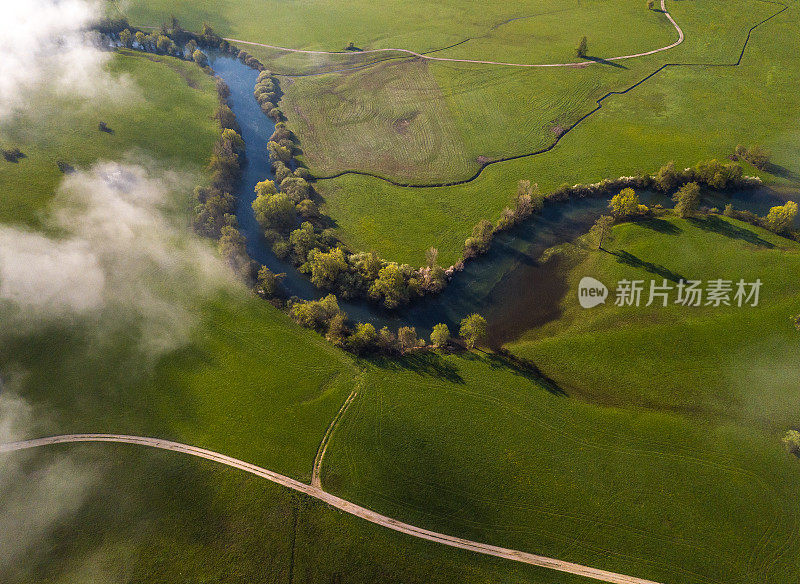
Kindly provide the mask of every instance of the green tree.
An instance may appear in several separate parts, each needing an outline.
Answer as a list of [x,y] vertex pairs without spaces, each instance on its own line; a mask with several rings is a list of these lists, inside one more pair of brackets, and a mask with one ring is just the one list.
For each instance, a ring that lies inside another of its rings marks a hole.
[[369,323],[359,323],[353,333],[349,338],[347,342],[351,350],[359,354],[365,353],[376,347],[378,339],[378,335],[373,325]]
[[397,337],[388,327],[384,326],[378,333],[377,343],[380,349],[388,353],[396,351],[398,347]]
[[637,215],[640,211],[640,201],[638,196],[632,188],[626,188],[621,190],[618,194],[612,197],[609,206],[614,217],[618,219]]
[[280,184],[281,191],[287,194],[294,202],[298,203],[303,200],[309,198],[310,194],[310,186],[306,180],[302,178],[293,176],[289,176],[283,180]]
[[156,42],[156,49],[161,53],[169,53],[170,51],[171,45],[175,45],[169,37],[163,35],[159,35]]
[[320,217],[320,212],[318,207],[316,203],[310,199],[304,199],[299,202],[296,206],[297,211],[303,218],[308,219],[316,219]]
[[404,352],[419,345],[419,343],[415,327],[410,327],[406,326],[400,328],[397,335],[400,346],[402,352]]
[[674,161],[670,161],[659,169],[659,170],[653,177],[656,187],[661,191],[666,193],[672,190],[677,186],[678,180],[678,176],[675,167]]
[[336,296],[330,293],[329,295],[317,301],[299,302],[292,305],[290,309],[290,314],[298,323],[309,328],[326,329],[334,317],[341,313]]
[[269,298],[273,297],[277,294],[279,287],[279,279],[285,275],[283,274],[275,274],[266,266],[262,266],[258,271],[256,283],[257,288],[260,293]]
[[609,237],[614,224],[614,217],[607,215],[605,215],[598,218],[590,230],[590,239],[599,251],[603,249],[602,245]]
[[786,205],[772,207],[769,212],[765,220],[765,224],[767,228],[777,233],[783,233],[789,230],[793,224],[798,212],[798,204],[793,201],[787,201]]
[[783,442],[790,453],[800,456],[800,432],[796,430],[790,430],[786,432],[783,438]]
[[487,334],[487,323],[484,317],[476,313],[474,313],[461,320],[459,334],[465,341],[469,349],[474,348],[477,344],[485,339]]
[[485,253],[490,247],[494,232],[494,229],[491,222],[484,219],[474,226],[472,234],[465,242],[465,257],[470,257],[479,254]]
[[290,233],[289,240],[296,261],[301,263],[306,261],[311,250],[319,247],[320,243],[317,235],[312,224],[306,221],[302,223],[300,227]]
[[252,204],[256,219],[265,229],[272,228],[281,230],[291,227],[296,221],[296,212],[294,203],[283,193],[271,195],[258,195]]
[[675,208],[676,214],[682,218],[690,217],[699,209],[700,203],[700,187],[698,183],[694,182],[689,182],[681,187],[672,198],[676,203]]
[[370,295],[374,298],[383,298],[384,305],[388,308],[395,308],[409,301],[409,293],[407,280],[399,265],[395,263],[390,263],[379,270],[378,277],[369,288]]
[[121,41],[122,46],[127,48],[131,47],[132,34],[130,30],[126,28],[119,33],[120,43]]
[[446,346],[449,342],[451,334],[447,325],[443,323],[439,323],[434,326],[431,335],[431,343],[438,347],[442,347]]
[[208,65],[208,59],[205,53],[197,49],[191,54],[193,59],[199,66],[204,67]]
[[576,50],[576,56],[579,58],[584,58],[587,56],[588,48],[588,40],[586,36],[583,36],[580,41],[578,46]]
[[278,193],[277,188],[273,180],[266,180],[259,182],[255,185],[254,189],[257,196],[267,197]]
[[316,249],[312,250],[308,255],[307,268],[311,275],[310,278],[313,284],[319,288],[328,289],[333,288],[340,274],[348,269],[348,265],[343,248],[337,247],[326,253]]

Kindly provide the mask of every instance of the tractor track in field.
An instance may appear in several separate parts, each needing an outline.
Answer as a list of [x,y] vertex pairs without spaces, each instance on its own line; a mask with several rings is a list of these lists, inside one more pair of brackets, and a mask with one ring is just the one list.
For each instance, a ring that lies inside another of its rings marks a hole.
[[307,484],[241,460],[209,450],[164,439],[116,434],[69,434],[0,444],[0,454],[26,450],[51,445],[73,443],[119,443],[143,446],[190,455],[222,464],[226,466],[244,471],[318,500],[332,507],[380,526],[421,539],[464,550],[585,577],[611,584],[659,584],[653,581],[525,552],[468,540],[424,529],[383,515],[326,492],[317,486]]
[[[577,120],[556,137],[550,145],[535,151],[492,159],[482,163],[479,169],[468,178],[445,182],[427,183],[414,183],[397,181],[382,175],[365,171],[347,170],[328,175],[314,176],[313,180],[320,181],[332,180],[349,175],[362,176],[376,179],[398,187],[419,189],[458,186],[470,183],[478,179],[486,168],[495,164],[533,157],[547,153],[554,149],[562,139],[578,126],[602,109],[604,101],[613,96],[627,94],[668,68],[687,67],[719,67],[724,68],[740,66],[754,31],[787,10],[789,5],[777,0],[757,0],[766,3],[782,7],[778,11],[760,21],[749,28],[737,59],[731,63],[698,62],[694,63],[666,63],[636,82],[622,90],[608,92],[596,100],[596,106]],[[581,66],[647,55],[667,50],[663,47],[649,52],[581,63]],[[666,10],[665,0],[661,0],[662,10],[675,25],[680,32],[680,42],[684,40],[684,34]],[[488,61],[472,61],[476,63],[493,63]],[[419,55],[434,60],[443,59]],[[562,64],[558,66],[575,66],[575,64]],[[288,49],[299,52],[314,52]],[[361,68],[376,64],[371,63]]]

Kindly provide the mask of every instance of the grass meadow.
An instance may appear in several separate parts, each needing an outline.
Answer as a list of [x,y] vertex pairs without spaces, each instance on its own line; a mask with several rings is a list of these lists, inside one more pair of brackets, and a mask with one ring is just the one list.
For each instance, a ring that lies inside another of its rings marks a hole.
[[[78,100],[72,101],[59,96],[36,105],[36,114],[17,117],[0,125],[0,143],[5,147],[18,147],[27,156],[15,164],[3,161],[0,165],[0,184],[4,185],[0,204],[0,221],[38,225],[39,212],[49,200],[62,175],[57,166],[59,160],[77,167],[88,167],[100,158],[118,160],[123,156],[161,161],[166,166],[189,173],[199,173],[205,165],[218,132],[213,116],[217,103],[213,80],[193,64],[170,58],[123,51],[110,61],[108,70],[126,86],[123,99],[111,98],[87,105]],[[100,121],[106,122],[113,133],[100,132],[97,127]]]
[[[328,213],[336,219],[342,238],[356,249],[376,249],[391,259],[419,265],[428,246],[438,247],[443,263],[456,259],[473,226],[482,218],[496,219],[515,194],[518,179],[536,181],[545,193],[562,184],[594,182],[606,178],[654,171],[670,159],[683,168],[705,158],[726,158],[738,143],[761,144],[773,152],[774,174],[760,172],[746,165],[745,174],[756,174],[777,187],[796,185],[800,172],[796,155],[800,139],[793,122],[798,114],[794,88],[798,82],[796,62],[800,46],[793,32],[798,8],[791,4],[789,9],[754,32],[740,67],[669,67],[626,94],[608,97],[600,110],[565,136],[552,151],[540,155],[488,166],[477,180],[459,186],[416,189],[399,187],[368,177],[350,175],[316,184],[326,200]],[[731,48],[721,62],[735,62],[739,53]]]
[[[157,436],[209,448],[309,482],[319,442],[352,389],[360,391],[332,436],[321,471],[325,489],[388,515],[429,529],[670,583],[778,584],[800,579],[800,467],[779,442],[783,431],[796,424],[797,334],[790,321],[800,299],[800,245],[729,219],[681,220],[669,216],[657,221],[617,225],[607,253],[563,245],[568,290],[585,274],[610,283],[624,277],[761,278],[764,282],[759,309],[579,309],[565,296],[560,319],[509,344],[512,353],[532,360],[559,385],[559,391],[502,357],[478,351],[456,354],[422,353],[395,360],[355,359],[235,284],[189,308],[197,321],[185,344],[150,363],[140,358],[133,329],[99,343],[89,323],[69,322],[2,338],[0,370],[39,414],[26,432],[33,436],[70,432],[110,432]],[[243,473],[179,455],[120,445],[80,445],[10,455],[33,475],[62,455],[93,472],[89,494],[24,558],[0,573],[9,584],[280,582],[332,584],[483,582],[585,584],[583,579],[459,551],[378,528]],[[572,131],[549,154],[489,166],[477,180],[462,186],[412,189],[357,175],[317,183],[340,234],[354,249],[374,249],[390,259],[421,264],[424,248],[438,246],[442,263],[452,263],[476,221],[496,217],[514,196],[518,179],[538,181],[543,188],[653,170],[672,158],[679,167],[730,153],[737,143],[759,143],[773,150],[773,185],[791,185],[797,175],[797,10],[794,5],[755,33],[740,67],[670,67],[629,93],[609,98],[598,113]],[[588,110],[602,93],[624,88],[669,61],[734,63],[749,26],[780,8],[770,3],[736,0],[732,3],[669,2],[688,39],[676,51],[614,66],[528,72],[391,59],[355,72],[285,80],[286,110],[312,171],[360,168],[397,177],[453,178],[476,170],[478,156],[498,157],[537,148]],[[587,25],[610,33],[589,42],[601,55],[652,48],[675,37],[662,17],[637,0],[562,6],[553,2],[487,3],[456,1],[394,5],[324,0],[307,7],[275,2],[131,1],[125,9],[134,24],[155,24],[173,12],[188,29],[209,21],[224,35],[305,48],[404,46],[422,51],[476,38],[440,54],[462,57],[491,47],[496,58],[526,58],[563,57]],[[200,176],[219,130],[212,118],[217,99],[211,79],[191,64],[122,51],[109,66],[137,83],[139,99],[94,110],[54,103],[35,117],[2,126],[0,138],[28,155],[17,164],[0,162],[0,220],[36,228],[60,178],[56,160],[86,167],[98,159],[144,156]],[[312,66],[293,55],[279,59],[281,71],[308,73],[354,63],[352,56],[321,59]],[[622,16],[632,25],[627,32],[614,26]],[[114,134],[96,130],[106,120]],[[41,510],[59,502],[44,497]]]

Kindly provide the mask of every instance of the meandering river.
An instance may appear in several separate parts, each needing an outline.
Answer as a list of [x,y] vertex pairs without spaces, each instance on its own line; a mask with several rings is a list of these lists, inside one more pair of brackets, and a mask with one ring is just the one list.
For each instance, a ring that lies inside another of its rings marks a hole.
[[[607,212],[608,199],[596,198],[547,204],[541,213],[515,229],[497,236],[489,253],[467,263],[464,270],[457,274],[442,293],[417,300],[401,310],[389,312],[367,301],[350,302],[340,300],[340,306],[354,322],[371,322],[378,328],[386,325],[393,329],[406,325],[415,326],[421,335],[427,336],[435,323],[444,322],[455,332],[461,319],[472,312],[479,312],[488,319],[491,343],[497,345],[515,338],[528,329],[558,317],[560,301],[567,292],[553,262],[538,262],[543,251],[555,245],[571,241],[588,230],[597,218]],[[288,294],[306,299],[319,298],[327,293],[316,289],[293,265],[277,258],[265,238],[251,208],[255,184],[273,176],[265,147],[274,129],[274,123],[261,110],[253,95],[258,72],[233,58],[211,54],[210,61],[212,68],[228,85],[231,92],[230,105],[238,120],[246,147],[246,160],[236,195],[236,214],[251,257],[277,273],[286,273],[283,284]],[[737,193],[727,196],[715,195],[704,200],[705,205],[723,207],[729,200],[738,209],[748,209],[763,216],[774,205],[785,203],[786,197],[765,188]],[[644,203],[670,205],[671,201],[660,193],[639,193]]]

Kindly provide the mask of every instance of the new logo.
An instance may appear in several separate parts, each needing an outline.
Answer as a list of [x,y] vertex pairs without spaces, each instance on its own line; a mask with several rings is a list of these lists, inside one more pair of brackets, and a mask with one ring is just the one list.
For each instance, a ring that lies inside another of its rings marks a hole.
[[592,308],[600,304],[604,304],[608,295],[608,289],[603,283],[596,279],[591,277],[583,277],[580,282],[578,288],[578,297],[580,305],[585,309]]

